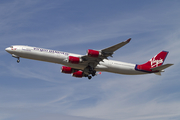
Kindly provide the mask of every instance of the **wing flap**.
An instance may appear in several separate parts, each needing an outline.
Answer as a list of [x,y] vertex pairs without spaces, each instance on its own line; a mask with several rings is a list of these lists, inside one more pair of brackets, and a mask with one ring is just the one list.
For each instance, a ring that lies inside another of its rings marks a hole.
[[174,64],[164,64],[166,65],[162,65],[154,68],[151,68],[152,71],[160,71],[165,69],[173,65]]

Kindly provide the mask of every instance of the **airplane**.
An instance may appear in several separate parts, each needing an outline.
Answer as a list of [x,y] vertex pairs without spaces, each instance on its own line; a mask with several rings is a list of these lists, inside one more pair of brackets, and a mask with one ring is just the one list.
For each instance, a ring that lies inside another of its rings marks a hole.
[[[167,64],[163,65],[165,59],[168,53],[167,51],[162,51],[152,58],[147,62],[143,64],[135,64],[118,61],[113,60],[109,60],[108,57],[112,57],[113,53],[117,50],[125,45],[131,41],[131,37],[129,39],[107,48],[99,50],[96,50],[88,49],[86,55],[82,55],[65,52],[47,49],[36,47],[27,46],[21,45],[14,45],[5,49],[6,51],[16,58],[18,63],[20,62],[20,58],[24,58],[42,61],[54,63],[58,64],[62,64],[61,72],[63,73],[70,74],[74,77],[80,78],[84,77],[88,77],[88,79],[90,79],[96,75],[101,74],[101,72],[108,72],[120,74],[131,75],[136,75],[154,73],[161,76],[161,72],[164,72],[164,68],[165,69],[173,65],[174,64]],[[96,72],[98,71],[99,73]]]

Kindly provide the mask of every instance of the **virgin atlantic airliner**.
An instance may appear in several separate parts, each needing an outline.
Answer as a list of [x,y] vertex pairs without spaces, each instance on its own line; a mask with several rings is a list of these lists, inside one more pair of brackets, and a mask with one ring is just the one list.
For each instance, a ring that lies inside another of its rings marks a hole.
[[37,47],[33,47],[21,45],[14,45],[5,49],[6,51],[16,58],[18,63],[20,62],[20,58],[24,58],[42,61],[60,64],[62,64],[61,72],[63,73],[70,74],[73,76],[78,78],[87,77],[90,79],[94,76],[101,73],[101,71],[104,72],[119,73],[117,74],[134,75],[145,74],[154,73],[161,76],[161,72],[164,72],[164,69],[174,64],[167,64],[163,65],[163,63],[168,53],[167,51],[162,51],[156,55],[151,59],[147,62],[143,64],[134,64],[117,61],[111,60],[108,59],[109,56],[112,57],[113,53],[118,49],[130,42],[131,38],[129,38],[129,39],[125,41],[107,48],[100,50],[96,50],[88,49],[86,55],[82,55],[65,52],[53,50],[46,49]]

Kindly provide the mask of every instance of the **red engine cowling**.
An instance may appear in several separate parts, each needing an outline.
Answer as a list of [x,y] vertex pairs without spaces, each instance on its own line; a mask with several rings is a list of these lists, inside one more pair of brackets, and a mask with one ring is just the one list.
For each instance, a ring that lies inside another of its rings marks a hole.
[[81,63],[81,59],[78,57],[69,56],[68,61],[69,62],[75,64],[79,64],[80,61]]
[[82,78],[83,76],[83,72],[81,71],[77,71],[73,73],[72,76],[75,77]]
[[64,66],[62,66],[61,71],[63,73],[71,74],[73,71],[74,70],[70,67]]
[[96,50],[94,50],[88,49],[87,51],[87,55],[91,57],[98,57],[100,54],[100,52]]

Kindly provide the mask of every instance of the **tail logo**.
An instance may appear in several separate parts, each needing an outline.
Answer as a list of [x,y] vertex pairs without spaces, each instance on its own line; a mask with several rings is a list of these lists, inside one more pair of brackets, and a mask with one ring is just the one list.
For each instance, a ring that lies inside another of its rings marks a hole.
[[151,68],[158,67],[159,65],[159,64],[163,63],[163,59],[160,58],[159,60],[156,60],[156,56],[158,55],[154,56],[151,60],[150,58],[151,66]]

